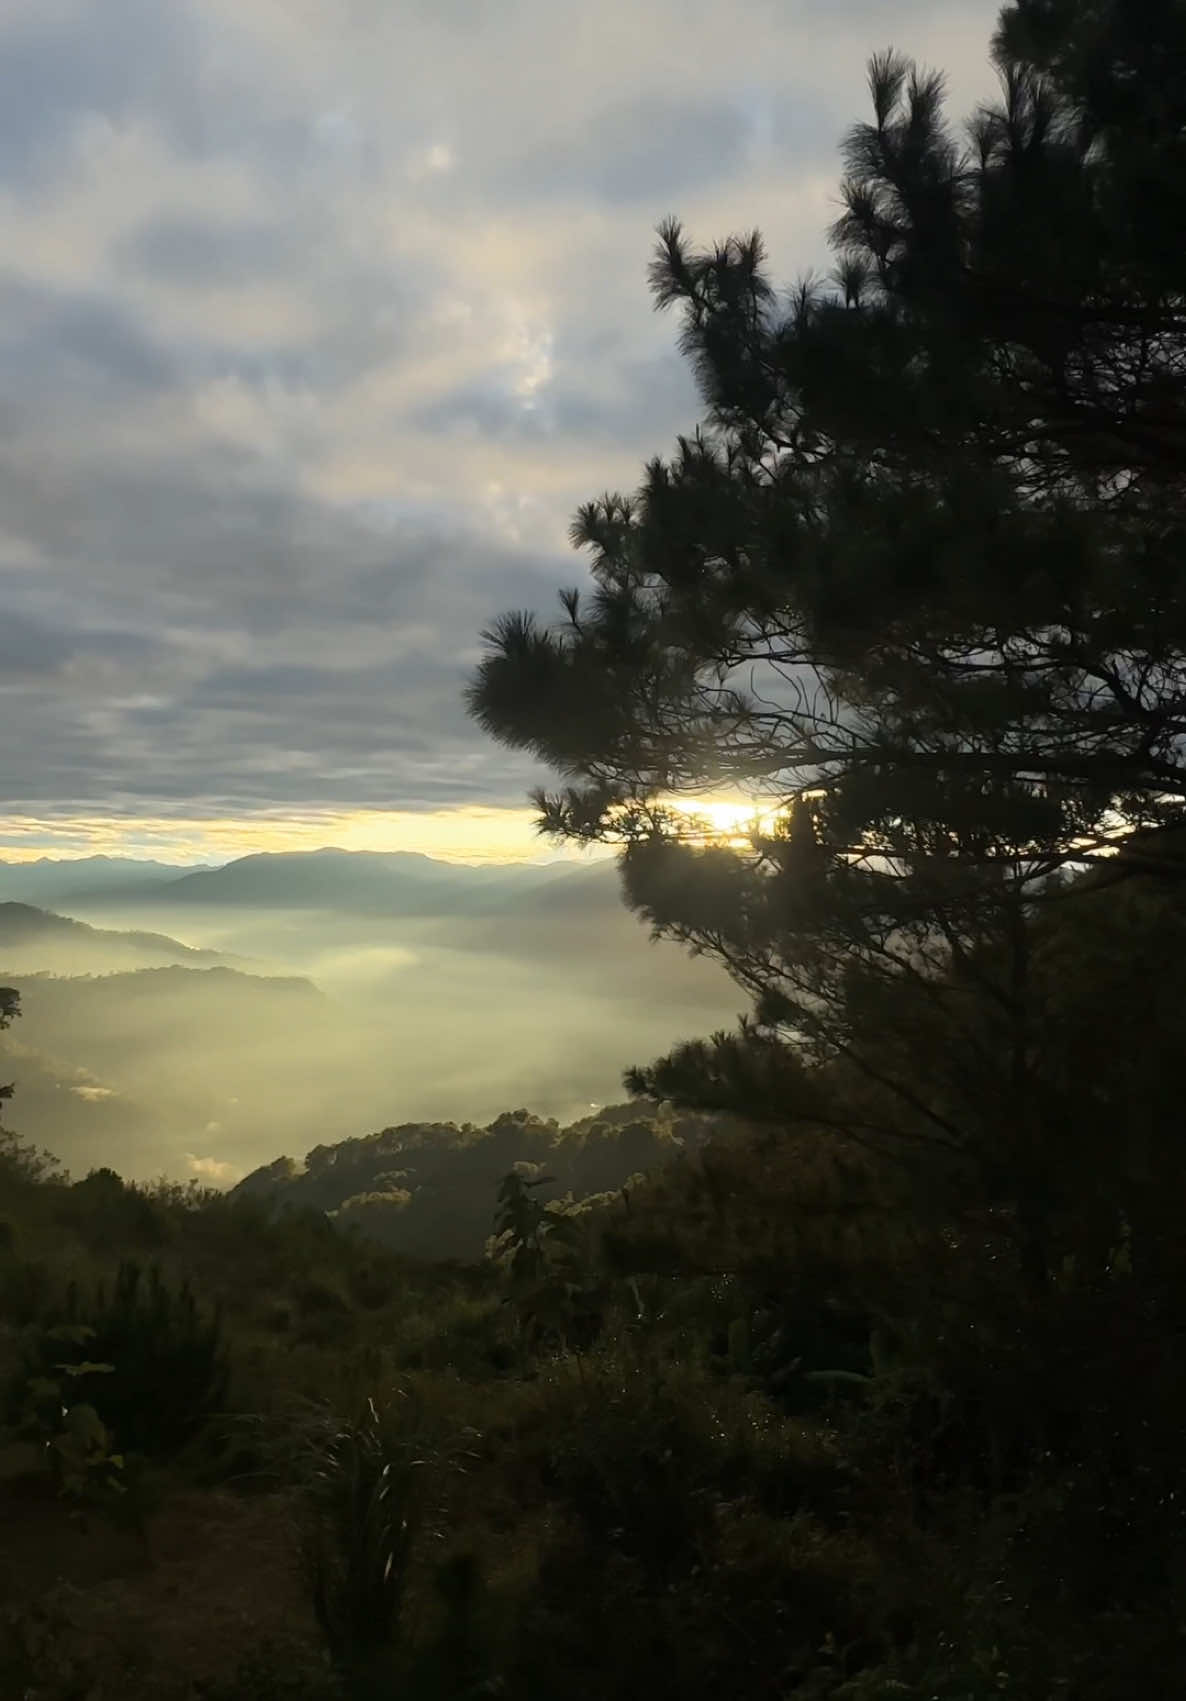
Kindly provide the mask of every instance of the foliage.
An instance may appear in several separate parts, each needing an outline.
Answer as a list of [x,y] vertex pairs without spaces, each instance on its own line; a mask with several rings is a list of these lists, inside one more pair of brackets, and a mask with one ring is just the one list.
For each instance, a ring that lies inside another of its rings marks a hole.
[[32,1330],[26,1357],[27,1374],[42,1376],[64,1357],[63,1374],[78,1376],[96,1360],[113,1367],[91,1396],[99,1420],[114,1432],[124,1450],[146,1456],[167,1455],[182,1447],[211,1415],[221,1410],[227,1389],[228,1367],[219,1312],[204,1315],[187,1278],[173,1289],[154,1264],[145,1282],[143,1267],[132,1260],[119,1265],[110,1291],[102,1280],[86,1300],[75,1283],[69,1286],[62,1307],[62,1319]]
[[514,1312],[521,1342],[528,1353],[544,1348],[582,1352],[600,1332],[604,1299],[580,1220],[573,1211],[542,1204],[535,1191],[553,1180],[548,1176],[527,1177],[520,1169],[509,1172],[500,1184],[494,1234],[487,1251],[506,1271],[509,1291],[506,1297]]
[[[942,117],[942,81],[887,53],[870,62],[873,120],[849,133],[835,279],[778,305],[757,233],[695,254],[675,221],[664,225],[651,279],[657,305],[678,306],[709,419],[669,463],[653,460],[636,497],[609,496],[578,511],[572,541],[592,551],[592,594],[565,593],[555,629],[516,613],[495,625],[469,697],[476,719],[505,743],[532,751],[568,783],[539,799],[541,829],[565,838],[621,843],[626,898],[657,933],[720,959],[754,1001],[754,1020],[731,1039],[629,1077],[631,1088],[699,1104],[835,1126],[902,1144],[928,1139],[959,1156],[992,1140],[1000,1156],[973,1157],[1020,1195],[1007,1208],[1045,1220],[1044,1177],[1026,1164],[1034,1126],[1070,1116],[1041,1074],[1040,999],[1028,980],[1038,914],[1083,888],[1052,889],[1052,874],[1094,862],[1098,881],[1182,866],[1166,836],[1185,806],[1186,609],[1181,580],[1186,357],[1181,253],[1155,235],[1183,191],[1181,21],[1171,6],[1069,4],[1056,10],[1028,1],[1005,9],[994,50],[1002,97],[975,117],[961,149]],[[714,843],[711,823],[676,808],[718,790],[762,806],[738,844]],[[919,1091],[918,1052],[952,1060],[934,1091]],[[1048,1224],[1036,1219],[1021,1230],[1037,1276]]]
[[[548,1336],[494,1364],[515,1277],[506,1263],[466,1272],[392,1264],[382,1307],[366,1302],[386,1256],[293,1218],[259,1219],[222,1199],[174,1205],[169,1247],[204,1284],[228,1281],[225,1327],[246,1370],[227,1396],[234,1410],[259,1412],[254,1441],[211,1457],[208,1468],[291,1498],[275,1537],[304,1560],[310,1615],[352,1696],[384,1682],[411,1696],[468,1693],[497,1678],[511,1695],[767,1695],[772,1681],[809,1696],[992,1694],[1006,1672],[1011,1693],[1045,1699],[1074,1671],[1089,1701],[1142,1690],[1143,1671],[1175,1672],[1171,1581],[1185,1556],[1175,1491],[1183,1373],[1165,1329],[1122,1261],[1106,1287],[1065,1274],[1040,1309],[992,1247],[909,1216],[911,1178],[858,1145],[842,1154],[823,1131],[791,1141],[756,1133],[715,1141],[579,1215],[576,1246],[554,1242],[558,1271],[578,1249],[600,1287],[601,1331],[577,1353]],[[213,1694],[329,1696],[330,1678],[295,1650],[242,1671]],[[266,1334],[264,1305],[315,1288],[334,1297],[335,1332],[298,1348]],[[521,1173],[503,1192],[504,1232],[546,1252],[556,1212]],[[834,1372],[865,1378],[859,1399],[841,1399]],[[418,1370],[398,1371],[404,1341],[414,1341]]]
[[397,1634],[418,1510],[415,1477],[423,1461],[392,1457],[385,1445],[377,1409],[369,1402],[365,1417],[355,1425],[336,1427],[332,1420],[309,1438],[308,1478],[312,1516],[303,1551],[317,1616],[334,1659],[350,1666],[391,1645]]
[[[708,417],[629,497],[608,494],[577,512],[571,538],[592,553],[592,589],[564,593],[557,626],[512,613],[493,626],[468,702],[484,728],[549,764],[564,789],[536,794],[544,832],[621,845],[624,896],[655,933],[720,959],[754,1003],[751,1019],[627,1074],[632,1092],[763,1124],[788,1154],[782,1170],[761,1141],[652,1177],[600,1235],[618,1276],[652,1283],[652,1304],[697,1316],[678,1284],[700,1281],[700,1360],[833,1427],[844,1440],[883,1557],[905,1542],[918,1603],[939,1533],[961,1560],[921,1652],[889,1646],[810,1682],[943,1695],[1145,1692],[1163,1685],[1184,1536],[1169,1464],[1183,1363],[1178,1086],[1186,679],[1184,261],[1169,233],[1186,191],[1184,31],[1180,6],[1021,0],[1003,10],[993,49],[1002,92],[957,141],[944,119],[942,79],[887,53],[870,62],[873,119],[848,134],[833,280],[776,298],[758,233],[694,253],[676,220],[663,225],[651,277],[657,306],[677,306]],[[1117,1689],[1070,1650],[1087,1617],[1141,1624],[1153,1655]],[[749,800],[755,817],[727,843],[693,806],[713,793]]]
[[[90,1505],[105,1506],[125,1493],[124,1460],[94,1405],[84,1398],[85,1385],[114,1372],[113,1364],[74,1357],[52,1365],[53,1374],[31,1377],[23,1391],[26,1403],[23,1427],[40,1436],[50,1470],[57,1491],[81,1510]],[[87,1326],[66,1324],[47,1331],[43,1343],[64,1353],[86,1349],[94,1340],[94,1330]]]
[[[56,1167],[56,1161],[50,1154],[21,1141],[16,1133],[0,1125],[0,1186],[11,1187],[26,1182],[38,1182],[49,1176]],[[21,1015],[20,994],[12,987],[0,987],[0,1033],[10,1027],[12,1022]],[[15,1083],[0,1084],[0,1110],[14,1095]]]
[[391,1669],[391,1656],[407,1633],[406,1610],[412,1568],[424,1545],[439,1535],[448,1475],[462,1467],[465,1437],[434,1437],[414,1395],[402,1388],[382,1403],[368,1395],[360,1414],[344,1422],[331,1407],[316,1404],[297,1416],[287,1438],[294,1445],[293,1472],[302,1493],[297,1541],[317,1620],[336,1668],[354,1679]]
[[579,1200],[619,1188],[634,1174],[666,1162],[686,1145],[700,1143],[714,1126],[712,1120],[672,1116],[657,1105],[608,1106],[564,1128],[521,1109],[503,1113],[483,1129],[452,1124],[405,1124],[310,1150],[301,1166],[285,1157],[250,1174],[232,1192],[233,1198],[263,1202],[272,1211],[315,1210],[328,1213],[340,1230],[356,1230],[368,1239],[417,1257],[479,1257],[489,1233],[490,1192],[515,1165],[546,1168],[553,1194]]
[[943,122],[942,81],[887,53],[870,62],[873,122],[853,127],[845,147],[844,213],[832,233],[840,264],[830,286],[800,286],[784,313],[766,274],[759,235],[691,253],[676,221],[664,225],[651,279],[657,306],[676,306],[710,417],[670,464],[653,460],[637,498],[608,496],[579,510],[572,538],[593,551],[594,595],[565,594],[565,622],[551,633],[523,615],[499,623],[470,696],[475,713],[503,741],[532,749],[577,785],[542,804],[547,828],[576,838],[670,836],[676,825],[654,802],[668,793],[751,787],[767,805],[810,796],[830,862],[876,849],[916,873],[926,857],[1007,870],[1024,856],[1023,881],[1111,835],[1113,819],[1156,826],[1180,804],[1183,631],[1179,576],[1183,386],[1180,252],[1155,237],[1182,190],[1180,21],[1173,7],[1077,3],[1061,9],[1070,51],[1052,52],[1049,8],[1031,2],[1007,8],[994,48],[1002,98],[974,118],[962,150]]

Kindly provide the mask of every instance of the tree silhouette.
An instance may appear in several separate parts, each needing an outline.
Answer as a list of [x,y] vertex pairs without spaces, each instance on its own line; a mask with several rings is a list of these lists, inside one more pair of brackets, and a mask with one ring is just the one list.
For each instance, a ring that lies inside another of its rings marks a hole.
[[669,463],[652,460],[637,496],[607,495],[579,510],[571,536],[593,552],[593,594],[565,593],[565,622],[547,632],[529,615],[507,615],[493,630],[469,699],[475,716],[502,741],[531,749],[574,783],[540,802],[543,824],[569,837],[637,839],[675,831],[656,798],[730,786],[778,803],[809,795],[830,855],[952,856],[1036,876],[1130,826],[1177,818],[1185,794],[1186,613],[1182,597],[1185,261],[1160,232],[1186,181],[1179,10],[1114,4],[1065,6],[1056,31],[1043,4],[1010,7],[995,41],[1003,98],[977,116],[961,151],[943,121],[940,80],[887,53],[870,63],[874,118],[846,141],[845,212],[831,234],[841,262],[830,286],[801,285],[780,313],[758,233],[695,254],[668,220],[651,273],[656,304],[683,308],[683,338],[709,414]]
[[[655,932],[721,959],[755,1002],[753,1023],[627,1078],[635,1090],[820,1125],[939,1154],[1014,1212],[1033,1280],[1045,1281],[1055,1215],[1049,1141],[1068,1119],[1076,1036],[1066,1032],[1052,1072],[1039,952],[1044,910],[1117,876],[1182,868],[1174,829],[1186,807],[1186,461],[1186,253],[1168,234],[1186,191],[1186,25],[1176,5],[1022,0],[1004,9],[992,48],[1002,90],[958,142],[944,119],[942,79],[888,52],[869,63],[873,118],[849,132],[832,280],[800,285],[780,306],[758,232],[693,252],[676,220],[664,222],[650,280],[657,307],[677,306],[707,415],[670,461],[653,459],[635,496],[608,494],[578,510],[571,539],[592,552],[592,591],[563,593],[563,621],[547,630],[529,613],[500,619],[469,691],[470,712],[498,739],[542,757],[566,784],[535,796],[545,832],[622,845],[625,897]],[[765,811],[736,843],[714,844],[712,823],[674,806],[719,791],[750,798]],[[1096,862],[1096,882],[1056,877]]]

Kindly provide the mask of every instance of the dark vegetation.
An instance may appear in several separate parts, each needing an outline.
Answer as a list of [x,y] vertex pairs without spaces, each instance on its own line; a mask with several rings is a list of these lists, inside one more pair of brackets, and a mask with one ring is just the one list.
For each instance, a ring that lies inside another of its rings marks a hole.
[[533,1177],[541,1200],[570,1205],[616,1195],[628,1183],[679,1153],[697,1149],[724,1120],[647,1105],[608,1106],[567,1127],[534,1116],[526,1109],[505,1113],[483,1129],[470,1124],[408,1124],[311,1150],[300,1165],[284,1157],[251,1173],[232,1190],[232,1196],[265,1200],[273,1213],[298,1210],[325,1212],[343,1229],[356,1229],[390,1249],[418,1256],[471,1259],[481,1256],[490,1237],[494,1190],[511,1169]]
[[[107,1172],[70,1185],[11,1135],[0,1168],[0,1310],[11,1431],[31,1452],[5,1482],[11,1693],[271,1697],[801,1697],[808,1701],[1114,1701],[1186,1693],[1186,1546],[1180,1438],[1186,1413],[1186,1251],[1180,1062],[1186,1006],[1185,506],[1186,13],[1170,0],[1014,0],[995,38],[1004,94],[961,154],[942,126],[938,83],[885,56],[871,67],[875,120],[849,139],[838,282],[777,309],[755,237],[697,256],[669,224],[652,274],[659,303],[681,305],[710,420],[630,501],[608,496],[578,517],[575,540],[593,546],[595,588],[554,631],[514,615],[495,628],[470,701],[492,733],[542,755],[566,784],[539,804],[550,832],[621,843],[626,897],[656,931],[723,961],[755,1003],[752,1020],[629,1072],[638,1106],[569,1133],[516,1112],[488,1128],[402,1128],[281,1163],[232,1195],[127,1187]],[[729,785],[784,808],[740,844],[713,845],[661,800]],[[416,1258],[370,1239],[356,1183],[429,1245],[434,1203],[467,1245],[488,1186],[486,1257]]]

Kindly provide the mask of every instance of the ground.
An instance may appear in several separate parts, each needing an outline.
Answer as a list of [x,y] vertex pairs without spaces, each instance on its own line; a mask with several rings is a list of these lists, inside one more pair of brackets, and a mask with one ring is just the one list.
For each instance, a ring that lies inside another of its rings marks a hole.
[[318,1636],[294,1562],[288,1503],[278,1493],[240,1493],[165,1483],[142,1536],[94,1518],[82,1529],[57,1500],[44,1476],[27,1471],[0,1479],[0,1610],[10,1646],[0,1653],[0,1685],[7,1701],[58,1701],[58,1695],[89,1701],[161,1701],[200,1694],[203,1686],[231,1677],[244,1659],[270,1647],[317,1656]]

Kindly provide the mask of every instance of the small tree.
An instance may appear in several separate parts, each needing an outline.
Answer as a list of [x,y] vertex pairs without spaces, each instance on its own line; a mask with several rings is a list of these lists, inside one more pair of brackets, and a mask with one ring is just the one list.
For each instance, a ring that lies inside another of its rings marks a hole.
[[547,1174],[529,1178],[518,1168],[505,1176],[498,1189],[499,1207],[489,1254],[506,1265],[510,1287],[508,1298],[515,1314],[525,1349],[547,1342],[580,1352],[596,1334],[600,1325],[601,1303],[594,1280],[581,1255],[581,1226],[571,1214],[543,1205],[534,1192],[553,1181]]

